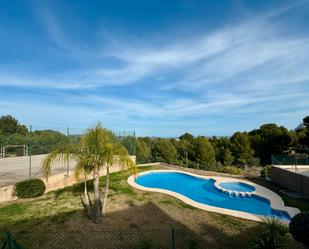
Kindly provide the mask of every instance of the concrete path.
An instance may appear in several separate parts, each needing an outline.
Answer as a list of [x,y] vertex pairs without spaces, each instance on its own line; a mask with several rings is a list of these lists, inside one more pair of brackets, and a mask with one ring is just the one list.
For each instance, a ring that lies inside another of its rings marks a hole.
[[[0,159],[0,187],[8,185],[14,184],[19,181],[24,180],[29,178],[29,156],[25,157],[15,157]],[[42,178],[42,173],[41,168],[42,162],[47,155],[36,155],[31,158],[32,165],[31,169],[33,178]],[[62,163],[58,163],[53,165],[52,171],[51,173],[52,175],[60,173],[67,174],[67,165]],[[73,160],[70,164],[70,169],[74,169],[75,164]]]

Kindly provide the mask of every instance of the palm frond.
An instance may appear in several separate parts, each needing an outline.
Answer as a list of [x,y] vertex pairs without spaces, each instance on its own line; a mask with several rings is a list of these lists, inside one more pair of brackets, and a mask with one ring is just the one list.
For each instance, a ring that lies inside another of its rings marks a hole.
[[261,224],[263,228],[266,233],[271,233],[275,234],[284,235],[288,233],[289,231],[288,226],[287,226],[283,223],[277,218],[273,217],[266,217],[262,219],[262,223]]
[[135,163],[133,162],[128,153],[127,149],[120,144],[116,144],[113,149],[113,162],[111,163],[118,163],[122,168],[123,169],[127,169],[131,170],[133,174],[136,174],[137,172],[137,167]]
[[42,167],[43,175],[47,180],[51,172],[52,167],[54,163],[65,163],[71,160],[75,160],[78,158],[79,152],[79,148],[75,145],[69,145],[65,143],[66,144],[62,144],[55,149],[50,152],[47,156],[42,163]]

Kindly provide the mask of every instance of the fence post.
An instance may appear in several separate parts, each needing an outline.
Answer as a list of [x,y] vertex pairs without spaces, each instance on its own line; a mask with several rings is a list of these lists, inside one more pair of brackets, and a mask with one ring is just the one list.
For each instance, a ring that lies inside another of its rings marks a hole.
[[133,147],[134,145],[133,151],[135,152],[132,154],[136,156],[136,152],[137,144],[136,134],[134,130],[133,135],[134,139],[134,143]]
[[[69,131],[69,127],[67,127],[67,134],[68,146],[70,144]],[[67,164],[67,177],[69,177],[69,167],[70,167],[69,163],[69,159],[68,157]]]
[[32,174],[31,170],[32,164],[32,127],[30,124],[30,128],[29,137],[30,135],[29,140],[29,178],[31,179]]
[[175,249],[175,230],[173,226],[172,231],[172,249]]

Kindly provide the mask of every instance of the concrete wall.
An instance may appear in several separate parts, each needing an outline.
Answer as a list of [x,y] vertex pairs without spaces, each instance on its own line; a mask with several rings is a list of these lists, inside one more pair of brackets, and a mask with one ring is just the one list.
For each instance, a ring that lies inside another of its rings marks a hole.
[[0,190],[0,203],[3,202],[10,201],[16,199],[16,197],[14,195],[14,185],[8,185],[10,186],[1,187]]
[[272,166],[271,171],[271,180],[275,183],[287,189],[297,192],[306,198],[309,198],[309,177],[305,175],[303,175],[296,171],[288,167],[286,167]]
[[[69,175],[67,177],[66,165],[56,164],[51,176],[48,179],[48,181],[42,177],[40,170],[42,161],[46,155],[35,156],[34,165],[34,169],[38,169],[38,173],[36,174],[36,178],[41,178],[45,182],[46,186],[46,192],[62,188],[68,186],[72,185],[78,182],[74,176],[74,171],[72,170],[69,171]],[[17,172],[15,172],[14,183],[9,185],[0,187],[0,202],[4,202],[9,201],[16,199],[14,192],[14,184],[20,180],[28,179],[27,167],[23,167],[23,163],[25,163],[28,158],[24,157],[22,158],[15,158],[4,159],[2,160],[6,160],[4,165],[7,167],[14,165],[15,169],[13,170]],[[119,165],[115,165],[111,168],[110,172],[117,172],[123,170]],[[71,161],[70,164],[71,168],[73,169],[75,165],[75,161]],[[130,156],[133,162],[137,161],[135,156]],[[103,169],[101,172],[101,175],[105,175],[107,170]],[[89,175],[89,179],[93,178]],[[62,173],[58,173],[59,170]],[[18,166],[16,169],[16,164]],[[1,180],[2,175],[0,175]]]

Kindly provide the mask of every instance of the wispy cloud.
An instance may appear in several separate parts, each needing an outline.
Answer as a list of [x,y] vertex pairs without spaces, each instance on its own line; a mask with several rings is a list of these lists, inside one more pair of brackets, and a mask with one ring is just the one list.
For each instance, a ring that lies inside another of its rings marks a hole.
[[[184,38],[180,40],[167,40],[163,46],[158,47],[149,40],[120,41],[115,38],[107,40],[113,44],[102,44],[102,48],[99,53],[95,50],[88,50],[66,35],[55,15],[47,8],[40,10],[40,17],[51,40],[66,52],[80,60],[87,60],[91,59],[104,61],[108,58],[113,58],[121,64],[113,67],[82,68],[54,75],[54,79],[45,79],[41,77],[33,77],[29,79],[23,75],[13,77],[3,76],[2,85],[5,81],[12,85],[19,85],[42,86],[60,88],[81,87],[98,87],[112,85],[132,84],[149,77],[180,72],[182,77],[162,87],[165,88],[183,85],[194,85],[193,89],[206,84],[216,84],[234,77],[253,69],[267,64],[278,65],[277,74],[285,71],[287,66],[282,63],[288,64],[289,70],[297,68],[305,61],[309,48],[309,37],[296,38],[282,37],[276,31],[277,26],[271,23],[270,19],[289,10],[294,7],[295,3],[272,12],[243,21],[235,26],[228,26],[212,33],[202,34],[195,38]],[[300,69],[303,75],[304,80],[308,80],[308,75]],[[288,80],[285,76],[285,81],[294,80],[294,73]],[[106,51],[103,46],[108,47]],[[263,72],[268,70],[264,68]]]
[[[55,109],[54,113],[66,113],[77,105],[80,111],[71,119],[76,120],[83,115],[121,122],[134,122],[154,120],[161,120],[194,124],[208,117],[230,115],[246,115],[250,113],[276,115],[298,112],[300,116],[309,106],[306,93],[309,89],[309,59],[309,35],[300,33],[295,35],[283,31],[280,16],[302,5],[306,5],[307,1],[298,1],[266,13],[256,15],[252,13],[246,19],[220,27],[213,31],[201,31],[195,34],[174,39],[168,34],[150,38],[136,37],[109,31],[103,33],[109,36],[95,42],[95,46],[82,40],[76,41],[67,32],[68,27],[62,24],[61,18],[48,8],[41,8],[37,13],[37,17],[52,45],[50,49],[57,56],[62,56],[73,62],[74,66],[59,70],[47,75],[24,66],[22,71],[16,70],[17,66],[11,69],[0,64],[0,87],[8,87],[39,89],[50,89],[61,92],[71,91],[69,95],[62,94],[62,99],[69,107],[63,109],[56,101],[43,106],[50,110]],[[9,108],[11,110],[20,109],[24,100],[20,100],[16,106]],[[8,106],[8,102],[0,102],[1,106]],[[100,35],[100,29],[93,32]]]

